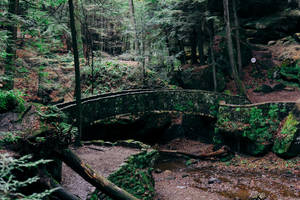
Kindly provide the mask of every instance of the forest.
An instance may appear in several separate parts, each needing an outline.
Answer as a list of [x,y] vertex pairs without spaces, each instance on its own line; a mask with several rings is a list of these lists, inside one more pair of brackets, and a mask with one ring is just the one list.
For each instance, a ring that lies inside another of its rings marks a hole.
[[0,0],[0,200],[202,200],[300,200],[300,0],[42,0]]

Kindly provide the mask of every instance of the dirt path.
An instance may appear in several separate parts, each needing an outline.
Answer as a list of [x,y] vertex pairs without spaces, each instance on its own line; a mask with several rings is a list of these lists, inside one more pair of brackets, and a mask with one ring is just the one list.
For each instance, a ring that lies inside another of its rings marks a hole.
[[[72,149],[80,158],[86,162],[95,170],[100,174],[107,177],[113,172],[117,170],[120,166],[130,155],[137,154],[139,150],[117,146],[113,147],[106,147],[100,146],[91,145],[87,146],[84,146],[78,149]],[[62,174],[63,172],[62,184],[67,190],[85,200],[89,193],[93,192],[95,188],[70,169],[68,166],[64,165],[63,166]]]
[[[234,199],[245,200],[254,199],[285,200],[293,200],[300,199],[300,158],[296,158],[289,160],[284,160],[271,153],[261,158],[237,155],[231,160],[226,162],[214,161],[204,161],[188,160],[180,158],[163,157],[155,167],[155,171],[153,175],[155,179],[155,187],[157,194],[156,199],[163,200],[197,200],[216,199],[221,200]],[[181,143],[178,139],[171,142],[168,149],[172,148],[178,150],[183,150],[188,148],[195,149],[196,145],[195,141],[182,140]],[[206,145],[198,141],[199,147],[209,149],[211,145]],[[160,147],[165,149],[166,145]]]

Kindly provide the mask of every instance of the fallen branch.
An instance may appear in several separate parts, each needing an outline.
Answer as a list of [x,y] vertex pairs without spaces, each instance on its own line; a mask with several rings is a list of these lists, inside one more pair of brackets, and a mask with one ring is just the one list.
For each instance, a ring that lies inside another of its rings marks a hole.
[[220,157],[228,155],[229,151],[229,148],[225,146],[223,146],[223,147],[216,151],[208,153],[193,154],[191,153],[184,152],[173,150],[159,150],[159,154],[160,153],[177,154],[180,155],[187,156],[191,158],[198,159],[208,159],[214,157]]
[[57,151],[57,156],[84,179],[88,182],[94,186],[99,190],[103,192],[107,195],[111,197],[116,200],[138,200],[138,199],[129,193],[115,185],[111,182],[105,178],[98,174],[85,163],[76,155],[69,149],[64,149],[66,150]]

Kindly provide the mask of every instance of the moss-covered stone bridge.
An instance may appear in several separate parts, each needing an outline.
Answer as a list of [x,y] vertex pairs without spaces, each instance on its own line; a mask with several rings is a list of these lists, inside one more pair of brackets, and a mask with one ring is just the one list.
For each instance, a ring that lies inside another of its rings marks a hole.
[[[177,111],[204,115],[212,117],[216,114],[219,102],[224,101],[230,104],[237,104],[242,105],[250,103],[247,99],[237,96],[232,96],[224,94],[206,91],[196,90],[131,90],[119,92],[93,96],[88,98],[82,99],[82,109],[83,125],[85,126],[95,121],[123,114],[135,114],[156,111]],[[76,101],[72,102],[56,105],[72,119],[76,116]]]
[[[138,114],[157,111],[173,111],[196,114],[216,119],[215,130],[215,139],[221,142],[229,138],[232,142],[236,138],[241,138],[236,141],[245,141],[242,145],[247,146],[246,151],[252,154],[260,154],[273,147],[275,153],[284,155],[289,153],[292,149],[292,155],[300,154],[300,123],[295,121],[300,121],[300,115],[296,106],[296,102],[268,102],[256,104],[251,104],[245,97],[233,96],[213,92],[197,90],[173,90],[164,89],[160,90],[132,90],[98,95],[83,99],[82,104],[83,112],[82,110],[83,126],[88,126],[96,121],[119,115],[128,114]],[[77,111],[76,106],[76,101],[56,105],[67,114],[70,120],[74,119]]]

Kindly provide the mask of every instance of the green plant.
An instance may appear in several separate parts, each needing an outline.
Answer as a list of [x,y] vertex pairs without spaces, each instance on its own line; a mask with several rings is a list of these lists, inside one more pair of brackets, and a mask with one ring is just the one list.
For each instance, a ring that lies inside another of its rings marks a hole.
[[1,137],[2,136],[0,140],[0,145],[11,144],[17,143],[19,140],[20,138],[21,140],[20,132],[0,132]]
[[22,97],[24,96],[21,92],[16,90],[12,90],[8,91],[0,90],[0,113],[2,113],[14,110],[14,109],[18,112],[23,112],[25,109],[25,101]]
[[39,165],[49,163],[51,160],[45,160],[31,161],[32,157],[31,155],[27,155],[20,158],[14,158],[6,154],[0,154],[0,200],[14,200],[18,199],[27,200],[41,200],[57,189],[47,190],[40,193],[34,193],[30,195],[25,195],[19,192],[21,188],[29,185],[38,181],[39,179],[37,176],[25,179],[26,180],[18,180],[16,176],[14,175],[17,171],[22,172],[26,169],[35,168]]
[[286,120],[280,132],[280,133],[275,140],[273,148],[273,151],[278,154],[283,154],[287,152],[290,147],[292,142],[293,142],[294,136],[298,129],[299,122],[297,121],[292,113],[290,113],[286,119]]

